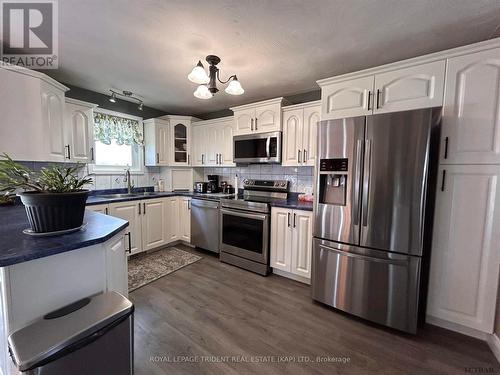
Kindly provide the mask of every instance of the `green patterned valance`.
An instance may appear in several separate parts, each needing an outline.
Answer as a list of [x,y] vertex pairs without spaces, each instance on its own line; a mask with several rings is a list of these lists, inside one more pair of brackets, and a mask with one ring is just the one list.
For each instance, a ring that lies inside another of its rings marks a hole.
[[97,112],[94,112],[94,139],[107,145],[111,144],[112,140],[115,140],[118,145],[130,145],[134,144],[141,145],[143,144],[143,134],[141,125],[139,121]]

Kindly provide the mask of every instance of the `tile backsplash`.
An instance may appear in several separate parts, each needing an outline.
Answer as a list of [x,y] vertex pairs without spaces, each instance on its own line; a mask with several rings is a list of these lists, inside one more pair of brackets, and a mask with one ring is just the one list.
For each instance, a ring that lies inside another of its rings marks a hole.
[[[91,179],[93,179],[93,183],[85,187],[92,190],[98,190],[120,188],[126,188],[127,184],[124,180],[125,175],[125,171],[120,174],[90,174]],[[135,187],[140,187],[155,186],[160,178],[166,178],[166,174],[160,176],[160,167],[145,167],[143,174],[136,175],[132,174],[131,178],[132,182]],[[68,164],[67,163],[43,162],[21,161],[20,163],[35,171],[39,171],[44,167],[52,165],[59,165],[63,166]],[[89,174],[88,166],[87,166],[79,173],[83,175]]]
[[207,175],[215,174],[221,176],[221,181],[226,181],[233,185],[235,175],[238,174],[238,180],[239,188],[243,188],[242,181],[246,178],[257,179],[280,180],[288,180],[290,183],[290,191],[294,192],[311,194],[313,190],[313,181],[314,167],[284,167],[280,165],[260,165],[256,164],[243,167],[220,167],[210,168],[208,167],[202,168],[205,181],[207,181]]
[[[197,172],[199,176],[204,176],[204,180],[207,181],[207,175],[215,174],[220,176],[221,181],[226,181],[233,185],[235,176],[238,175],[239,184],[238,188],[243,188],[243,179],[248,178],[254,179],[287,180],[290,182],[290,191],[294,192],[311,194],[313,189],[313,181],[314,167],[284,167],[280,165],[260,165],[256,164],[243,167],[216,167],[194,168]],[[156,186],[160,178],[164,179],[168,187],[169,167],[145,167],[144,173],[139,175],[132,174],[131,178],[134,186],[139,187]],[[92,174],[93,183],[86,188],[93,190],[97,190],[121,188],[126,188],[126,183],[124,180],[124,173],[119,174]],[[23,161],[22,164],[38,172],[43,167],[59,163],[54,163]],[[82,170],[81,174],[89,174],[87,167]],[[68,164],[60,163],[61,165],[66,165]]]

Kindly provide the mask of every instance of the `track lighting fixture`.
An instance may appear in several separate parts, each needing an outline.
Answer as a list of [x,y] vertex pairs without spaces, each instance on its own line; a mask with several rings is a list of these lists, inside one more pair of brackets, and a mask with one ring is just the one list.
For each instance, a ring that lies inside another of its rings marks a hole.
[[126,98],[131,99],[135,101],[139,104],[138,109],[138,110],[142,111],[143,109],[143,100],[133,95],[134,94],[130,91],[123,90],[121,93],[112,89],[110,89],[111,94],[109,98],[109,102],[116,103],[117,96]]

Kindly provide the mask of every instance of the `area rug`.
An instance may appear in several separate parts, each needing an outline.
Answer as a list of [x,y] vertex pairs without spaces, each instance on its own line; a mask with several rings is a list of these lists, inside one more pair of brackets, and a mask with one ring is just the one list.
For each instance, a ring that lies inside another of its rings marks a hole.
[[174,247],[169,247],[152,253],[144,254],[140,254],[128,260],[128,282],[129,292],[137,289],[173,272],[197,261],[201,259],[201,257],[179,249]]

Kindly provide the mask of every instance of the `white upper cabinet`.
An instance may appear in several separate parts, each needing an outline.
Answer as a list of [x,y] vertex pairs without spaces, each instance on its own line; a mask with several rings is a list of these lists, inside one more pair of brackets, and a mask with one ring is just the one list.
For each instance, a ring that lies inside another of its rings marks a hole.
[[145,166],[188,166],[197,164],[191,160],[191,126],[192,122],[198,119],[187,116],[177,116],[167,115],[158,118],[150,119],[144,121],[145,159]]
[[65,143],[65,139],[64,132],[65,128],[64,124],[65,112],[65,103],[64,92],[62,92],[56,88],[43,82],[41,87],[42,93],[42,116],[44,127],[46,131],[43,140],[47,143],[48,157],[49,159],[55,161],[62,161],[65,159],[71,160],[71,153],[70,146]]
[[193,126],[192,131],[192,145],[191,149],[193,157],[192,158],[192,166],[198,167],[199,166],[203,166],[206,164],[207,150],[207,127],[203,126]]
[[226,117],[217,119],[204,121],[200,121],[194,124],[192,128],[193,148],[194,159],[193,160],[193,166],[234,166],[233,159],[233,141],[234,121],[233,117]]
[[149,119],[144,122],[145,162],[146,166],[169,166],[169,151],[170,147],[169,140],[170,133],[168,121],[159,119]]
[[314,166],[316,160],[317,140],[318,122],[321,121],[320,115],[321,111],[321,107],[320,102],[315,102],[317,103],[310,106],[309,105],[304,107],[304,115],[303,140],[302,142],[304,150],[304,164],[310,166]]
[[318,81],[322,91],[321,114],[321,119],[326,120],[369,115],[379,113],[393,112],[442,106],[443,100],[445,81],[446,61],[444,57],[430,62],[395,63],[387,66],[369,69],[356,73],[352,73],[342,76],[325,79]]
[[78,162],[90,163],[94,161],[94,149],[93,128],[94,124],[93,119],[93,110],[97,105],[69,98],[66,98],[65,111],[65,116],[64,120],[65,126],[64,132],[66,152],[66,158],[71,161]]
[[63,162],[68,154],[65,148],[65,92],[69,89],[49,77],[41,73],[18,67],[3,64],[0,68],[0,112],[2,116],[2,133],[0,139],[0,152],[9,154],[15,160],[46,161]]
[[467,164],[471,163],[484,164],[500,163],[500,47],[476,53],[450,58],[448,62],[446,91],[445,91],[440,154],[441,163],[460,164]]
[[431,259],[427,315],[487,333],[493,333],[495,313],[495,303],[498,285],[500,234],[500,165],[441,165],[440,174],[439,189],[437,193]]
[[373,97],[372,92],[374,85],[374,76],[368,76],[332,84],[322,87],[322,105],[321,118],[325,120],[367,115],[372,113],[372,109]]
[[236,134],[240,135],[243,134],[249,134],[253,132],[254,123],[255,119],[255,108],[251,108],[249,109],[245,109],[239,110],[234,112],[234,116],[236,127]]
[[178,119],[170,122],[170,136],[171,142],[170,142],[172,153],[172,157],[170,165],[179,166],[190,166],[190,122],[186,120],[180,120]]
[[220,127],[221,131],[221,136],[220,140],[221,144],[220,153],[221,153],[220,160],[223,166],[235,166],[234,160],[233,142],[234,126],[234,121],[231,117],[229,120],[223,122]]
[[372,107],[375,113],[380,113],[401,111],[431,107],[438,107],[442,105],[443,101],[443,96],[446,60],[442,60],[387,72],[375,75],[374,105]]
[[283,140],[282,161],[282,165],[287,166],[292,166],[299,165],[301,161],[302,139],[303,117],[303,109],[299,109],[287,110],[286,107],[283,111]]
[[320,119],[320,101],[290,106],[283,108],[283,140],[282,165],[289,166],[314,166],[316,150],[317,136],[317,124]]
[[259,133],[281,131],[282,127],[281,122],[281,107],[284,102],[284,98],[278,98],[231,108],[234,113],[235,131],[235,135],[242,135],[254,133]]

